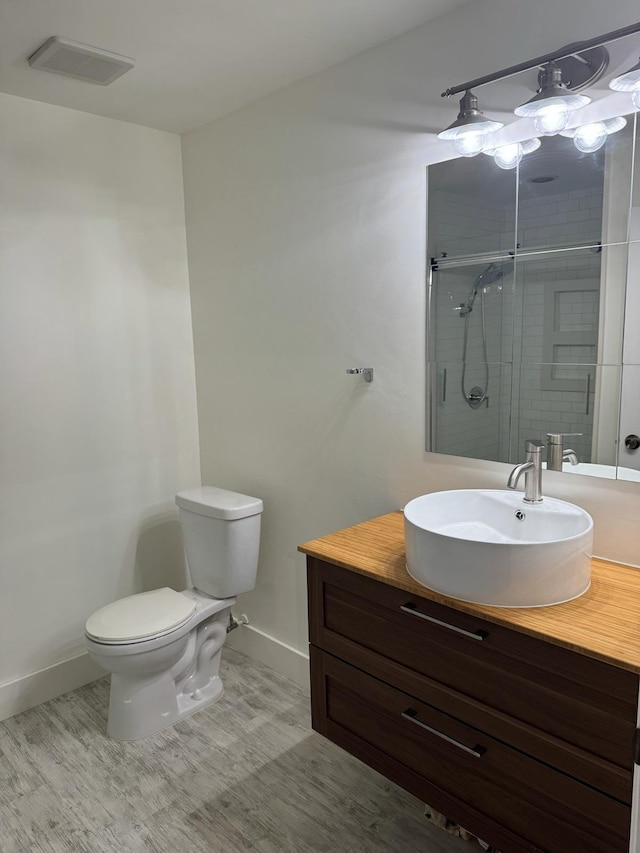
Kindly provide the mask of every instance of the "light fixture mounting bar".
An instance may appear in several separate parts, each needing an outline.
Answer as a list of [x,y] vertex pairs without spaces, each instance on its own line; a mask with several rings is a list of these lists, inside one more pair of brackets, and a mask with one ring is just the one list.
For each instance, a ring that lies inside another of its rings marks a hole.
[[517,74],[546,64],[550,62],[566,58],[640,32],[640,22],[598,36],[591,39],[573,43],[565,46],[553,52],[539,56],[524,62],[476,79],[448,88],[442,93],[440,97],[449,97],[471,89],[512,76]]

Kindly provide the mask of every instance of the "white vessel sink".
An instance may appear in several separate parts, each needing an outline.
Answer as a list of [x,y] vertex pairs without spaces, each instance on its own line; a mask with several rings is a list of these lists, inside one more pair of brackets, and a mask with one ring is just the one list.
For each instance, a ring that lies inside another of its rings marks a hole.
[[547,497],[539,504],[526,504],[520,492],[493,490],[455,490],[428,494],[411,500],[403,510],[408,573],[419,583],[442,594],[468,602],[507,607],[537,607],[561,603],[580,596],[589,588],[590,580],[593,522],[589,514],[573,504]]

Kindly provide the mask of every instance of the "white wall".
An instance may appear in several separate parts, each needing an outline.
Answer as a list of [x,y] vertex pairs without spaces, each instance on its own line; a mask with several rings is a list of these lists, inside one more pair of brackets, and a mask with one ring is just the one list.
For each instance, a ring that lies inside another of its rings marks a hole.
[[[444,147],[433,134],[454,119],[457,104],[439,100],[444,88],[571,42],[636,21],[638,5],[628,0],[611,2],[478,0],[468,6],[185,136],[183,144],[188,244],[194,327],[203,481],[261,496],[266,501],[258,588],[241,602],[257,629],[302,652],[307,643],[304,558],[295,551],[299,542],[400,507],[414,495],[453,486],[505,486],[509,466],[424,453],[425,249],[425,165],[443,158]],[[637,519],[640,515],[640,490],[632,485],[548,473],[543,484],[547,493],[579,502],[594,515],[596,553],[640,564]],[[483,109],[493,113],[500,107],[500,87],[483,89]],[[370,385],[344,372],[350,366],[373,366],[376,378]],[[304,670],[292,653],[281,657],[290,660],[292,673]],[[262,640],[251,647],[259,654],[267,646]]]
[[96,676],[84,657],[83,624],[93,610],[117,597],[165,582],[182,583],[181,541],[172,502],[175,489],[200,482],[192,338],[187,272],[180,142],[178,136],[0,94],[0,427],[0,718]]

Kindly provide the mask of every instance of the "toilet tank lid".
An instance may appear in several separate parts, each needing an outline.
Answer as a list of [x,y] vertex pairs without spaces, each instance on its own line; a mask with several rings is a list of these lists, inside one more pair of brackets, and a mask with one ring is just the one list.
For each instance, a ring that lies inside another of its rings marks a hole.
[[176,504],[182,508],[203,515],[226,520],[238,519],[262,513],[263,509],[263,503],[261,499],[210,486],[203,486],[179,492],[175,497]]

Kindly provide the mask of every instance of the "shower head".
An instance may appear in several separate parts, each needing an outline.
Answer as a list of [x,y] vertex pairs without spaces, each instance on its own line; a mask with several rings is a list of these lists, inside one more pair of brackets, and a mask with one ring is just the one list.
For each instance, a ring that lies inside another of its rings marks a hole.
[[501,280],[512,271],[514,264],[512,259],[499,265],[491,262],[482,273],[475,279],[473,287],[475,293],[481,287],[486,287]]
[[461,305],[459,309],[459,316],[463,317],[469,314],[472,310],[475,299],[480,288],[485,288],[501,280],[512,272],[514,265],[513,259],[510,259],[503,262],[499,265],[492,262],[475,279],[473,285],[466,302]]

